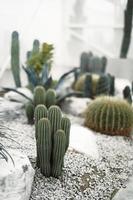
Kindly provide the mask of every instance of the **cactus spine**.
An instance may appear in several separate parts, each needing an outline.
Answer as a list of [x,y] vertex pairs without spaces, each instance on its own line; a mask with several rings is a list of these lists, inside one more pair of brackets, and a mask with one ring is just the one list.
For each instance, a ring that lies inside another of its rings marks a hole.
[[51,160],[51,144],[52,146],[51,141],[51,129],[49,120],[45,118],[42,118],[38,123],[37,130],[38,128],[38,134],[39,132],[37,142],[37,154],[39,157],[40,169],[41,173],[45,175],[47,177],[49,177],[51,172],[50,162]]
[[86,111],[85,125],[90,128],[94,130],[99,132],[108,134],[113,135],[120,135],[129,136],[133,126],[133,111],[131,106],[125,101],[121,99],[119,99],[115,97],[100,97],[96,99],[88,106],[88,107]]
[[21,87],[20,74],[20,68],[19,53],[19,35],[17,31],[15,31],[12,33],[11,48],[11,66],[12,72],[16,87]]
[[[37,113],[37,109],[36,107],[35,114],[35,119],[36,123],[37,135],[36,139],[37,141],[37,166],[40,167],[41,171],[44,175],[49,176],[51,175],[57,177],[61,175],[63,165],[64,161],[64,156],[67,149],[69,145],[70,124],[70,122],[68,118],[62,116],[60,108],[56,106],[51,106],[48,110],[48,116],[39,120],[39,122],[36,118],[38,117]],[[42,144],[41,148],[38,146]],[[49,160],[50,162],[51,160],[50,165],[49,164]],[[45,146],[46,148],[46,153],[45,150]],[[44,155],[41,154],[44,153]]]

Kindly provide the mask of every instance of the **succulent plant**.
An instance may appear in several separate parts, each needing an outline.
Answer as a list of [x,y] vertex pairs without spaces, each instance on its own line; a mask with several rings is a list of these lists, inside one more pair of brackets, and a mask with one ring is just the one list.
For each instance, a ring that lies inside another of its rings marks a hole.
[[33,118],[34,120],[34,106],[32,102],[28,102],[25,109],[26,109],[26,114],[28,121],[29,124],[33,124],[34,122]]
[[[67,149],[69,145],[70,123],[70,120],[67,118],[62,116],[60,108],[57,106],[51,106],[48,110],[48,111],[47,115],[43,115],[41,119],[40,118],[39,112],[43,114],[44,110],[43,106],[40,105],[36,107],[35,112],[35,124],[37,132],[36,140],[37,146],[37,166],[41,169],[41,173],[48,177],[51,175],[52,176],[57,177],[61,175],[63,165],[64,161],[64,156]],[[47,112],[46,106],[45,108],[45,112]],[[40,110],[43,109],[43,111]]]
[[37,130],[39,134],[38,133],[37,144],[37,156],[39,156],[39,158],[40,170],[43,175],[44,173],[46,177],[49,177],[51,173],[51,152],[52,148],[50,147],[52,147],[51,134],[51,130],[50,121],[48,119],[44,118],[43,118],[41,119],[40,119],[38,123]]
[[109,80],[108,76],[101,76],[98,81],[96,88],[95,95],[96,93],[96,96],[104,94],[105,95],[109,95],[110,89],[110,78]]
[[20,66],[19,51],[19,35],[17,31],[13,31],[15,32],[12,32],[11,47],[11,68],[12,72],[16,87],[21,87],[20,74]]
[[34,91],[34,103],[35,107],[40,104],[44,104],[45,106],[46,97],[45,88],[41,86],[37,86]]
[[94,100],[88,107],[86,110],[85,125],[86,126],[95,131],[111,135],[116,135],[129,136],[133,126],[133,112],[132,108],[125,100],[114,97],[104,96],[106,97],[99,97]]
[[130,104],[132,104],[132,98],[131,91],[129,86],[126,86],[123,91],[123,96],[125,100],[128,100],[126,101]]
[[95,56],[91,53],[93,52],[86,53],[88,52],[84,52],[81,54],[80,61],[80,67],[81,73],[86,73],[86,72],[98,74],[104,74],[106,69],[107,62],[107,58],[105,56],[101,58],[97,56]]
[[46,105],[48,109],[51,105],[55,105],[56,103],[56,94],[54,89],[48,89],[46,92]]

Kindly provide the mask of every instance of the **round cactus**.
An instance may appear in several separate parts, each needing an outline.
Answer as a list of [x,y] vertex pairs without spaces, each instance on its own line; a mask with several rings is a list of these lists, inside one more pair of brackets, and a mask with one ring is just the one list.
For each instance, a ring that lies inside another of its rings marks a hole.
[[[85,74],[80,76],[76,83],[75,82],[74,89],[77,91],[83,91],[84,90],[84,86],[86,78],[86,76],[90,75],[91,74],[87,73]],[[92,74],[91,76],[92,78],[92,87],[93,95],[95,93],[97,84],[100,76],[96,74]]]
[[118,135],[129,136],[133,126],[133,112],[132,108],[125,100],[119,99],[115,97],[110,97],[106,96],[108,97],[100,97],[96,99],[90,104],[86,110],[85,126],[86,126],[95,131],[112,135]]
[[26,114],[28,121],[29,124],[33,124],[34,122],[34,106],[30,101],[26,106]]
[[34,91],[34,103],[35,107],[40,104],[44,104],[45,105],[46,96],[44,87],[40,86],[37,86]]

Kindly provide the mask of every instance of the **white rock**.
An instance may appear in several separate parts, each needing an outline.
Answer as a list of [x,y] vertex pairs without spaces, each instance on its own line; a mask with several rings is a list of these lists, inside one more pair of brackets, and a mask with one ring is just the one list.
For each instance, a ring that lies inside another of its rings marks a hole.
[[70,145],[68,145],[76,150],[89,155],[93,158],[95,159],[99,158],[98,147],[96,143],[96,136],[94,132],[89,129],[84,127],[77,124],[75,124],[71,126],[70,135]]
[[114,200],[133,200],[133,177],[130,177],[129,180],[128,184],[127,182],[127,186],[124,190],[123,188],[118,191],[113,199]]
[[[9,100],[12,100],[17,101],[23,103],[27,103],[25,102],[30,101],[21,95],[15,92],[11,91],[9,92],[7,92],[4,97]],[[27,88],[17,88],[17,90],[25,95],[31,99],[33,98],[33,95],[31,91]]]
[[9,161],[7,163],[3,158],[2,160],[0,156],[0,200],[29,200],[29,196],[30,198],[32,184],[35,172],[34,171],[27,156],[15,150],[8,150],[8,151],[11,155],[14,161],[15,165],[15,167],[13,164],[10,158],[9,157]]
[[123,97],[123,89],[127,86],[129,86],[131,89],[131,82],[129,80],[125,79],[116,78],[115,81],[115,92],[117,96]]
[[85,110],[86,109],[88,105],[92,100],[88,98],[84,98],[70,97],[71,98],[67,98],[67,99],[63,104],[63,110],[67,113],[69,113],[73,115],[78,116],[82,115]]

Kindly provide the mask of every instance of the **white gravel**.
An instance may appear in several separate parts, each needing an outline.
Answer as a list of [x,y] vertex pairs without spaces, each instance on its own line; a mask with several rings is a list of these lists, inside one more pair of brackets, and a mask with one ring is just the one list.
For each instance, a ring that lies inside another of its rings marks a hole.
[[[71,149],[67,152],[65,158],[63,171],[62,175],[59,179],[51,178],[46,178],[40,174],[39,169],[36,169],[36,173],[35,178],[32,189],[30,200],[91,200],[110,200],[118,189],[125,187],[128,179],[133,173],[133,143],[132,139],[121,137],[113,137],[100,134],[96,133],[96,142],[98,149],[99,157],[94,159],[90,156],[86,154],[81,153]],[[35,168],[35,159],[36,153],[34,133],[34,126],[27,125],[26,118],[24,114],[24,110],[19,108],[16,113],[22,113],[22,115],[17,114],[16,119],[15,119],[13,114],[13,120],[11,120],[12,117],[10,112],[10,121],[7,122],[4,117],[3,121],[3,125],[14,130],[12,131],[7,128],[3,129],[5,133],[20,144],[18,144],[8,139],[1,137],[1,142],[7,147],[18,149],[27,154]],[[75,123],[77,118],[71,117],[72,123]]]

